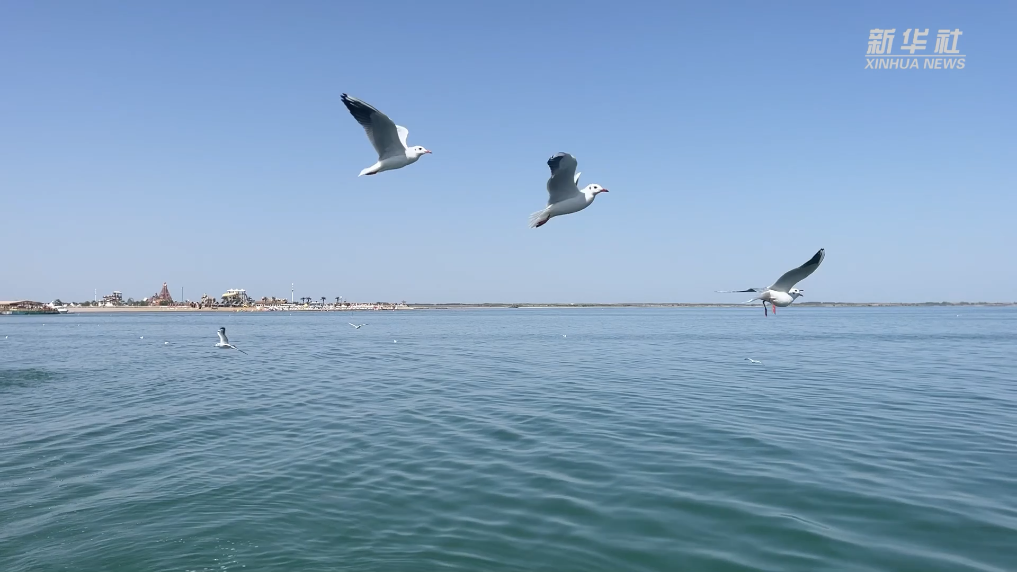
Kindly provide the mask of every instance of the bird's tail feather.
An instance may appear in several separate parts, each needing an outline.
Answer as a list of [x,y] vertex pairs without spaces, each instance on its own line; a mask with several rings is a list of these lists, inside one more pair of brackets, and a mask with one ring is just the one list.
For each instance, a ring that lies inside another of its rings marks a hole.
[[545,207],[545,208],[539,211],[532,213],[529,218],[529,227],[534,228],[545,222],[549,219],[549,207]]

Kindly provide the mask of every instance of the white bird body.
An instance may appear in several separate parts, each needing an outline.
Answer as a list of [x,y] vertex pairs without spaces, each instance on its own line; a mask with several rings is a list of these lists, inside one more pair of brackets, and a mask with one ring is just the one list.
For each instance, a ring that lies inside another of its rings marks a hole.
[[358,176],[373,175],[385,171],[399,169],[415,162],[421,157],[416,154],[411,154],[408,148],[405,154],[400,156],[391,156],[380,160],[371,166],[362,170]]
[[580,194],[550,205],[543,210],[552,216],[557,216],[574,213],[584,209],[590,205],[594,201],[596,194],[588,187],[582,190]]
[[221,349],[234,349],[246,354],[244,351],[229,343],[229,341],[226,335],[226,331],[225,327],[220,327],[217,333],[220,341],[214,346]]
[[767,301],[776,306],[781,307],[788,307],[797,297],[801,296],[800,292],[788,293],[771,290],[767,290],[763,292],[756,298],[750,301],[751,302],[758,300]]
[[549,196],[547,206],[543,209],[534,213],[530,217],[530,228],[540,227],[554,217],[578,212],[588,207],[594,200],[597,194],[609,191],[597,184],[591,184],[579,190],[578,183],[581,173],[576,172],[577,162],[574,157],[566,153],[557,153],[547,161],[552,173],[546,185]]
[[369,325],[367,324],[357,324],[349,323],[349,325],[350,325],[356,329],[359,329],[364,326]]
[[747,358],[743,358],[751,363],[757,364],[761,364],[762,362],[758,360],[755,360],[751,358],[745,357]]
[[415,162],[422,156],[432,152],[420,146],[407,147],[408,128],[396,125],[386,115],[370,105],[354,97],[342,94],[341,99],[355,119],[364,129],[378,155],[378,161],[371,166],[362,170],[358,176],[372,175],[385,171],[402,168]]
[[737,291],[718,291],[722,292],[748,292],[759,293],[756,297],[744,303],[748,304],[758,301],[763,301],[764,315],[769,315],[765,304],[769,301],[776,315],[776,307],[788,307],[798,298],[804,295],[803,291],[793,286],[813,273],[819,266],[825,257],[825,249],[821,248],[817,253],[804,264],[785,273],[772,285],[766,288],[753,288]]

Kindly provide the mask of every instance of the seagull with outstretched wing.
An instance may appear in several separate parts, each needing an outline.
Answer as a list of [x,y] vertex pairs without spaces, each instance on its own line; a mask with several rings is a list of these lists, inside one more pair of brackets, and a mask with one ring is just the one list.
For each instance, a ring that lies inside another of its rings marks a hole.
[[752,288],[735,291],[717,291],[725,293],[758,293],[759,295],[745,303],[751,303],[761,299],[764,307],[764,315],[768,315],[766,303],[770,301],[774,314],[776,314],[776,307],[786,307],[799,297],[803,296],[803,290],[794,287],[797,283],[811,275],[819,266],[825,257],[825,249],[821,248],[815,255],[802,265],[785,273],[772,285],[767,288]]
[[342,94],[341,99],[355,119],[364,129],[378,155],[378,162],[371,166],[362,170],[359,176],[374,175],[381,172],[400,168],[416,162],[422,156],[432,152],[421,146],[408,147],[406,142],[409,131],[404,127],[395,125],[389,117],[372,106],[352,96]]
[[580,190],[577,185],[581,173],[576,173],[577,161],[572,155],[560,152],[551,157],[547,163],[551,171],[551,175],[546,186],[549,197],[546,207],[530,216],[529,224],[531,228],[539,227],[547,223],[553,217],[577,212],[586,208],[593,202],[597,194],[609,191],[597,184],[591,184]]
[[214,346],[221,349],[234,349],[239,351],[247,356],[247,353],[234,345],[230,344],[226,334],[226,330],[225,327],[220,327],[217,333],[220,341]]

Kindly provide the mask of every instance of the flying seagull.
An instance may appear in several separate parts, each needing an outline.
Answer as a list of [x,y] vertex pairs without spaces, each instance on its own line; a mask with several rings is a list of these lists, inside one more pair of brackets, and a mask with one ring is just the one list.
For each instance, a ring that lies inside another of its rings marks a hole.
[[744,303],[748,304],[761,299],[764,307],[764,315],[768,315],[766,303],[770,301],[774,314],[776,314],[776,307],[787,307],[797,298],[803,296],[803,290],[792,287],[810,275],[819,267],[825,256],[825,249],[821,248],[812,258],[800,266],[785,273],[772,285],[767,288],[753,288],[737,291],[717,291],[724,293],[743,293],[752,292],[760,295]]
[[746,357],[745,360],[750,361],[750,363],[759,364],[763,363],[762,362],[758,360],[755,360],[751,358]]
[[363,326],[369,325],[367,324],[357,324],[349,323],[349,325],[350,325],[356,329],[360,329]]
[[540,211],[534,213],[530,216],[529,223],[530,228],[540,227],[546,223],[553,217],[577,212],[584,209],[593,202],[597,194],[609,191],[597,184],[591,184],[581,190],[577,187],[581,173],[576,172],[577,162],[573,156],[567,153],[560,152],[551,157],[547,163],[551,171],[551,176],[548,180],[546,187],[549,195],[547,206]]
[[408,131],[405,127],[395,125],[389,117],[372,106],[356,98],[343,93],[341,97],[343,102],[357,121],[364,129],[368,137],[378,154],[378,162],[371,166],[362,170],[358,176],[374,175],[383,171],[397,169],[412,164],[425,154],[430,154],[430,151],[421,146],[408,147],[406,143]]
[[228,339],[226,335],[226,331],[225,327],[220,327],[217,333],[220,341],[214,345],[215,347],[223,349],[235,349],[247,355],[246,352],[229,343]]

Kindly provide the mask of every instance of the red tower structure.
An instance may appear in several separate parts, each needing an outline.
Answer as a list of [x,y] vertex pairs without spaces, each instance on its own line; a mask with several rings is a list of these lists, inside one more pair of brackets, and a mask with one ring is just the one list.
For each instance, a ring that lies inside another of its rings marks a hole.
[[158,303],[164,301],[168,303],[172,303],[173,301],[166,282],[164,282],[161,291],[157,294],[153,295],[151,299],[150,298],[150,303]]

